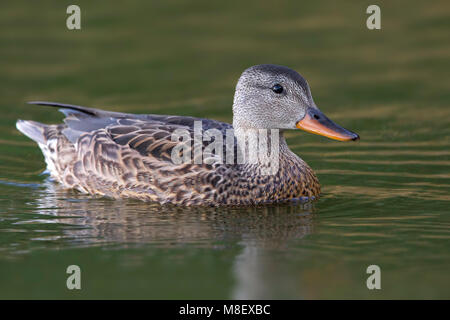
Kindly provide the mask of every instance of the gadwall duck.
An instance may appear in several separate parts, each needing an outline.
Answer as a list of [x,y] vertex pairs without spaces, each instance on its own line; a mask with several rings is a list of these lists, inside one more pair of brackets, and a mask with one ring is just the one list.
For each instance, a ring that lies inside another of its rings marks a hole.
[[[249,68],[243,72],[237,83],[233,105],[233,125],[214,120],[182,116],[140,115],[106,111],[67,104],[36,101],[29,104],[57,107],[65,114],[64,124],[47,125],[31,121],[17,120],[17,129],[38,143],[43,152],[50,176],[68,188],[73,188],[85,193],[116,198],[129,198],[182,205],[250,205],[294,201],[317,198],[320,193],[320,184],[312,169],[299,157],[290,150],[283,135],[284,130],[300,129],[341,141],[359,140],[358,135],[337,125],[325,116],[315,105],[307,82],[300,74],[284,66],[270,65],[258,65]],[[266,142],[266,148],[252,149],[252,144],[260,146]],[[254,150],[261,150],[261,156],[254,156]],[[269,148],[277,157],[268,157]],[[212,142],[222,142],[211,147]],[[194,140],[199,133],[200,139]],[[205,133],[209,138],[202,137]]]

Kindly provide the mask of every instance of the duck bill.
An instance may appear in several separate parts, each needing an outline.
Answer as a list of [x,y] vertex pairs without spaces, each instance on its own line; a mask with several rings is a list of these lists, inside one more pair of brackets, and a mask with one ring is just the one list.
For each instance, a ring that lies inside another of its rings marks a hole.
[[348,141],[352,140],[354,141],[359,139],[359,135],[342,127],[338,125],[332,121],[322,113],[319,109],[315,108],[309,108],[306,113],[305,117],[301,120],[296,123],[296,127],[305,131],[316,134],[324,136],[334,140],[343,141]]

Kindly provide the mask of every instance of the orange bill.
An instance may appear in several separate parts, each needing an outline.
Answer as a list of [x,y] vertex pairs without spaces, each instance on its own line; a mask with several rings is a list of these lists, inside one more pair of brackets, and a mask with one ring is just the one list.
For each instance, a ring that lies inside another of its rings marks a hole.
[[305,117],[301,120],[296,123],[296,127],[305,131],[327,137],[331,139],[342,141],[359,140],[359,135],[336,124],[324,115],[319,109],[315,108],[309,108],[306,113]]

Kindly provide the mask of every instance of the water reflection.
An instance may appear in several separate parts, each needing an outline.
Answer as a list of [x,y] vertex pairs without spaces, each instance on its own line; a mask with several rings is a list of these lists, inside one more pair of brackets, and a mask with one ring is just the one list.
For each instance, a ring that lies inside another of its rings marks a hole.
[[[232,246],[238,247],[240,252],[234,259],[232,272],[235,279],[235,286],[231,295],[235,299],[268,298],[275,296],[289,297],[296,291],[290,279],[292,275],[281,271],[273,252],[287,251],[293,240],[302,238],[314,232],[314,204],[310,203],[237,208],[187,208],[123,200],[93,199],[92,197],[65,190],[56,184],[46,180],[44,189],[37,190],[35,204],[30,204],[38,215],[30,222],[49,223],[57,223],[65,226],[61,229],[62,235],[40,236],[31,240],[59,241],[62,246],[113,244],[124,246],[147,244],[159,247],[191,246],[214,249],[220,249]],[[277,272],[277,277],[271,276],[273,272]]]
[[111,200],[103,198],[93,199],[92,197],[65,190],[58,185],[46,180],[44,189],[38,190],[39,196],[36,196],[35,211],[40,215],[55,217],[44,221],[65,224],[71,226],[64,230],[64,238],[82,240],[87,243],[109,242],[116,243],[152,243],[162,246],[172,246],[176,244],[196,243],[200,245],[213,247],[219,245],[224,245],[231,240],[236,241],[245,241],[246,245],[251,245],[260,247],[281,248],[291,239],[301,238],[313,232],[313,220],[314,204],[310,203],[260,206],[258,207],[224,208],[194,207],[193,208],[154,204],[131,200]]

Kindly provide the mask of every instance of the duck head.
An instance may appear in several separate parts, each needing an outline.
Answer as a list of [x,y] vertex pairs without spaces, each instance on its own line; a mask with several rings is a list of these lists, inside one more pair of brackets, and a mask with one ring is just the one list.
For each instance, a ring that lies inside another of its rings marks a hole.
[[336,140],[342,141],[359,140],[359,135],[336,124],[323,114],[314,103],[308,83],[300,74],[293,70],[283,66],[266,64],[250,67],[243,72],[237,84],[233,104],[233,127],[241,129],[300,129]]

